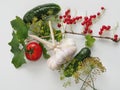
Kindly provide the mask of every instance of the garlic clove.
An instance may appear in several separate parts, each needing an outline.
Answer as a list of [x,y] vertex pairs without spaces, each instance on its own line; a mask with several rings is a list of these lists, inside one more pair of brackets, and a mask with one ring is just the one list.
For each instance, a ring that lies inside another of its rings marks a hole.
[[47,60],[47,64],[50,69],[54,70],[58,68],[58,66],[55,60],[56,60],[56,56],[54,56],[56,55],[52,56]]
[[73,57],[73,56],[77,50],[76,46],[66,46],[68,47],[63,47],[62,49],[64,53],[65,56],[68,57]]
[[58,69],[58,65],[56,64],[55,60],[50,61],[52,62],[51,67],[50,65],[50,69],[54,70]]

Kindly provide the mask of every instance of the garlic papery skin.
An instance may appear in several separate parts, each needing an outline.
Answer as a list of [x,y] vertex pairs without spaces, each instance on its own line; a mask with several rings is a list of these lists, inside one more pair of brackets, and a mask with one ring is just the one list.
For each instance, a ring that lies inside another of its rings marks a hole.
[[74,43],[74,39],[70,38],[66,38],[64,39],[59,43],[61,43],[61,47],[68,46],[68,45],[72,46],[76,46],[75,41]]
[[70,60],[72,60],[73,57],[77,49],[76,44],[75,46],[75,41],[74,43],[72,39],[67,39],[65,40],[64,40],[55,48],[54,49],[55,54],[50,57],[47,61],[48,67],[53,70],[58,69],[59,69],[60,66]]

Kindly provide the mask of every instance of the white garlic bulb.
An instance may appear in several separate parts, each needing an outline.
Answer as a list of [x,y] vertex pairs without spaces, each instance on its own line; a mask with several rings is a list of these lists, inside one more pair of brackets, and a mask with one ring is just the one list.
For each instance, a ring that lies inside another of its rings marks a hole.
[[73,55],[75,54],[76,50],[77,49],[74,41],[72,40],[74,39],[66,38],[68,39],[64,39],[62,42],[61,44],[60,42],[60,46],[59,44],[55,49],[54,47],[55,53],[55,54],[48,59],[47,63],[49,68],[51,68],[53,70],[57,69],[63,64],[70,60],[72,60]]

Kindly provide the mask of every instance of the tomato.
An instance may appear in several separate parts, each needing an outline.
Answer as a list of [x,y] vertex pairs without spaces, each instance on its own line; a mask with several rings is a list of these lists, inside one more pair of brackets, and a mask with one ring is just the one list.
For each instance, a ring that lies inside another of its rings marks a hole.
[[25,55],[28,60],[32,61],[36,61],[41,57],[42,53],[42,47],[40,46],[41,45],[36,42],[31,42],[27,44],[26,47]]

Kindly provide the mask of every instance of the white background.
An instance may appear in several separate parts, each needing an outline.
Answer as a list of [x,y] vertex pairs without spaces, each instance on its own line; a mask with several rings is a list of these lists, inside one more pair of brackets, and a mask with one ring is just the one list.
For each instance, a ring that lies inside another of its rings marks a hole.
[[[76,8],[80,15],[85,15],[85,13],[89,14],[93,14],[100,10],[100,7],[103,6],[107,9],[106,10],[105,14],[101,20],[97,23],[95,25],[94,29],[96,30],[101,26],[104,24],[106,25],[110,25],[113,27],[115,26],[117,22],[120,23],[120,7],[119,0],[0,0],[1,1],[0,6],[0,42],[1,40],[0,47],[0,90],[79,90],[79,89],[81,85],[72,85],[71,87],[65,88],[62,87],[63,81],[62,83],[59,79],[59,74],[56,72],[50,70],[47,66],[46,62],[42,57],[39,61],[35,62],[29,62],[18,69],[14,69],[16,68],[11,64],[11,62],[13,55],[10,51],[10,46],[8,46],[8,41],[9,43],[12,37],[12,29],[10,25],[10,21],[16,17],[14,16],[18,16],[23,17],[26,11],[34,7],[35,6],[45,3],[53,2],[57,3],[61,5],[62,9],[70,8],[74,10],[75,10]],[[98,38],[92,50],[92,55],[101,58],[102,63],[103,63],[107,70],[106,72],[98,77],[95,83],[96,86],[98,90],[120,90],[120,43],[115,43],[111,41],[107,40],[98,40]],[[77,36],[76,41],[78,43],[79,49],[83,47],[84,45],[83,39],[80,38],[82,37],[78,37]],[[120,34],[119,27],[117,32],[120,36],[119,32]]]

